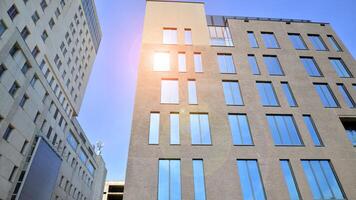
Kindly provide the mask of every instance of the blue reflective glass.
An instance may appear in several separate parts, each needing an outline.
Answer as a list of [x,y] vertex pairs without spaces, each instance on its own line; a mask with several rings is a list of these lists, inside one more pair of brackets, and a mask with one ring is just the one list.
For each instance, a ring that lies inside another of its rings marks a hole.
[[343,84],[339,84],[338,85],[337,84],[339,91],[343,97],[344,101],[345,101],[349,108],[355,108],[356,106],[355,102],[354,101],[347,90]]
[[244,114],[229,114],[228,117],[234,146],[235,145],[251,145],[253,144],[252,141],[249,124],[248,123],[247,116]]
[[337,73],[339,77],[344,78],[348,78],[352,77],[351,73],[350,72],[344,63],[340,58],[329,58],[331,64],[334,69]]
[[225,99],[226,104],[229,105],[243,105],[243,102],[242,97],[240,92],[239,83],[235,81],[236,82],[233,82],[223,81],[223,87]]
[[269,126],[275,145],[302,145],[302,143],[299,137],[299,133],[298,133],[296,125],[295,125],[293,117],[289,115],[267,115],[267,119]]
[[218,55],[218,62],[220,70],[220,73],[236,73],[235,66],[234,64],[232,55],[225,54],[222,54]]
[[315,49],[315,50],[324,51],[328,50],[324,43],[319,35],[308,35],[310,40],[312,44]]
[[316,77],[321,77],[322,75],[315,61],[312,57],[302,57],[300,58],[302,63],[303,63],[304,67],[307,72],[309,76]]
[[285,182],[287,186],[289,194],[291,200],[298,200],[300,199],[300,195],[298,190],[294,176],[289,162],[288,160],[281,160],[280,162],[282,170],[284,177]]
[[248,37],[251,48],[258,48],[258,44],[254,34],[253,32],[248,32]]
[[284,82],[282,84],[282,88],[285,96],[288,102],[289,106],[294,107],[298,106],[297,105],[296,101],[290,87],[288,83]]
[[335,51],[340,52],[342,51],[341,48],[337,42],[332,35],[328,35],[328,39],[330,43]]
[[315,146],[323,146],[323,145],[320,138],[314,123],[310,115],[303,115],[304,122],[308,129],[310,135]]
[[149,144],[158,144],[159,142],[159,128],[160,114],[158,113],[151,113],[150,116],[150,121],[149,138]]
[[269,75],[284,75],[282,68],[278,59],[276,56],[263,56],[265,64],[269,73]]
[[78,141],[76,140],[72,131],[70,130],[68,135],[67,136],[67,141],[74,150],[76,150],[78,145]]
[[180,160],[159,160],[159,164],[158,185],[158,200],[180,200],[181,198],[181,187],[180,166]]
[[211,144],[211,140],[209,123],[208,116],[207,114],[190,114],[190,120],[191,134],[192,144]]
[[171,135],[170,140],[170,144],[180,144],[179,127],[179,114],[175,113],[171,113],[170,116],[170,129]]
[[289,38],[291,41],[295,49],[297,49],[302,50],[307,49],[307,48],[303,40],[300,35],[301,34],[289,34]]
[[315,83],[314,86],[325,108],[326,107],[333,108],[338,107],[339,104],[338,103],[330,89],[328,85],[326,84],[319,84]]
[[262,33],[262,37],[266,48],[279,48],[279,45],[273,33]]
[[260,73],[260,72],[256,59],[254,55],[248,55],[248,60],[252,73],[252,74],[257,75],[261,74]]
[[336,176],[330,165],[330,162],[327,160],[303,160],[302,163],[303,168],[308,181],[309,186],[312,192],[314,199],[325,199],[329,200],[334,199],[345,199],[340,186],[336,178]]
[[243,199],[246,200],[262,200],[266,199],[263,185],[261,177],[258,166],[257,160],[237,160],[237,165],[238,171],[240,178],[240,183],[242,190]]
[[343,124],[345,128],[348,139],[349,139],[353,146],[356,146],[356,123],[354,121],[346,122],[343,121]]
[[261,100],[261,102],[263,106],[279,106],[279,103],[276,95],[273,88],[272,83],[262,82],[258,82],[256,83],[257,87]]
[[193,160],[193,168],[194,186],[194,200],[206,200],[205,185],[204,173],[203,160]]

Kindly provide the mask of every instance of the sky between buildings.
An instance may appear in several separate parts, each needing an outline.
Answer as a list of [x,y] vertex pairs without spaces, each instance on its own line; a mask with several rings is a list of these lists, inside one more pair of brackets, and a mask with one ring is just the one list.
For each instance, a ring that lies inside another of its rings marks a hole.
[[[145,11],[145,0],[97,0],[96,5],[103,36],[99,50],[86,92],[79,119],[84,130],[92,142],[100,141],[104,142],[103,156],[108,170],[107,180],[125,180],[126,166],[129,144],[133,108],[142,31]],[[233,0],[205,0],[206,13],[212,15],[244,16],[305,19],[321,22],[329,22],[355,58],[356,52],[356,0]],[[141,133],[144,135],[149,133]]]

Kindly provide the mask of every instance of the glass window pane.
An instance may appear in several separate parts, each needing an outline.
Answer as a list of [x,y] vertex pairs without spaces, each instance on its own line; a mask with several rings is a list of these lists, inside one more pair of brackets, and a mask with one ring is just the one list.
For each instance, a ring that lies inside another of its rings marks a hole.
[[279,45],[273,33],[261,33],[262,35],[263,40],[266,48],[279,48]]
[[296,107],[297,105],[296,101],[289,85],[287,82],[283,82],[281,83],[284,94],[287,100],[290,107]]
[[209,125],[208,114],[190,114],[190,124],[191,130],[192,144],[211,144],[211,140],[210,129]]
[[315,50],[324,51],[328,50],[326,46],[319,35],[308,35],[309,38]]
[[356,125],[355,118],[350,119],[352,120],[348,119],[349,120],[341,119],[341,120],[346,132],[348,138],[354,147],[355,145],[356,147]]
[[252,74],[257,75],[261,74],[260,73],[259,67],[257,63],[257,61],[254,55],[248,55],[248,60],[252,73]]
[[320,137],[318,133],[315,125],[313,121],[313,120],[310,115],[303,115],[303,117],[305,124],[307,127],[310,135],[315,146],[323,146],[322,142],[321,141]]
[[169,71],[170,69],[170,54],[167,52],[156,52],[154,55],[154,65],[153,70],[156,71]]
[[296,126],[293,117],[290,115],[267,115],[267,119],[269,126],[275,145],[302,145],[302,143]]
[[265,64],[269,73],[269,75],[284,75],[282,68],[278,59],[276,56],[263,56]]
[[262,200],[266,199],[263,185],[261,177],[258,166],[257,160],[237,160],[237,165],[238,171],[240,178],[240,184],[242,189],[243,199],[246,200],[254,199],[258,200]]
[[169,160],[159,160],[159,173],[158,178],[159,176],[158,185],[158,200],[168,200],[169,198]]
[[279,106],[279,103],[276,95],[273,88],[272,83],[264,82],[258,82],[256,83],[257,87],[261,100],[262,105],[265,106]]
[[243,105],[243,102],[239,86],[239,83],[235,81],[223,81],[223,87],[225,99],[226,104],[229,105]]
[[314,83],[314,86],[324,106],[325,107],[330,108],[334,108],[339,106],[337,105],[339,105],[329,87],[327,84],[319,83]]
[[339,77],[344,78],[348,78],[352,77],[351,73],[350,72],[344,63],[340,58],[329,58],[331,64],[334,69],[337,73]]
[[193,160],[193,169],[194,187],[194,200],[206,200],[205,188],[204,171],[203,164],[203,160]]
[[288,34],[289,38],[291,41],[295,49],[303,50],[307,49],[307,48],[301,36],[299,35],[301,34]]
[[175,28],[164,28],[163,33],[163,44],[177,44],[177,29]]
[[337,86],[339,90],[339,91],[343,97],[344,101],[345,101],[349,108],[355,108],[356,106],[355,102],[354,101],[350,95],[346,88],[343,84],[337,84]]
[[197,100],[196,87],[196,81],[194,80],[189,80],[188,83],[188,100],[189,104],[197,104]]
[[194,53],[194,62],[195,72],[203,72],[202,59],[201,54],[199,53]]
[[179,127],[179,114],[177,113],[171,113],[170,116],[170,130],[171,134],[170,140],[170,144],[180,144],[180,140]]
[[315,60],[311,57],[302,57],[300,58],[302,63],[303,63],[304,67],[307,72],[309,76],[316,77],[321,77],[322,75],[319,68],[316,63]]
[[161,103],[176,104],[180,103],[179,102],[179,95],[178,84],[178,80],[161,80]]
[[178,68],[179,72],[186,72],[186,57],[185,53],[178,53]]
[[332,46],[335,51],[340,52],[342,51],[341,48],[335,39],[332,35],[328,35],[327,38],[328,36],[328,40]]
[[251,48],[258,48],[258,44],[254,34],[253,32],[248,32],[248,37]]
[[289,162],[288,160],[281,160],[280,162],[282,170],[284,177],[285,182],[287,186],[289,194],[291,200],[298,200],[300,199],[300,195],[298,190],[294,176]]
[[235,66],[234,64],[232,55],[224,54],[218,54],[218,62],[220,70],[220,73],[236,73]]
[[191,45],[192,43],[192,33],[190,29],[185,29],[184,33],[185,37],[185,44],[187,45]]
[[159,130],[160,114],[158,113],[151,113],[150,116],[150,121],[149,138],[149,144],[158,144],[159,142]]
[[159,164],[158,185],[158,200],[181,200],[181,185],[180,164],[180,160],[159,160]]
[[252,141],[250,130],[247,118],[248,117],[244,114],[229,114],[228,117],[234,146],[235,145],[251,145],[253,144]]

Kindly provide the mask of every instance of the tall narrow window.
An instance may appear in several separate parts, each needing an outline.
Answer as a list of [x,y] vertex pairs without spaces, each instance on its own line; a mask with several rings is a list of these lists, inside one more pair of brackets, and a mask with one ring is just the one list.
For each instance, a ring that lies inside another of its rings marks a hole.
[[303,50],[307,49],[307,48],[304,41],[303,40],[300,34],[288,34],[289,38],[293,45],[295,49],[299,50]]
[[264,188],[257,160],[237,160],[237,164],[238,172],[240,179],[240,183],[242,191],[243,200],[266,200]]
[[180,139],[179,122],[179,113],[171,113],[170,116],[170,144],[180,144]]
[[2,137],[3,137],[4,140],[8,141],[11,134],[14,129],[14,127],[10,124],[9,124],[4,133]]
[[196,81],[194,80],[188,80],[188,103],[191,104],[195,104],[199,103],[197,101],[196,86]]
[[181,185],[180,164],[180,160],[166,160],[160,159],[159,162],[158,184],[158,200],[181,200]]
[[233,60],[233,58],[231,54],[218,54],[218,62],[220,70],[220,73],[236,73],[235,66]]
[[177,44],[177,29],[175,28],[164,28],[163,31],[163,44]]
[[8,181],[13,182],[13,179],[17,172],[18,168],[17,166],[13,166],[13,168],[8,179]]
[[346,199],[343,193],[341,186],[338,181],[335,173],[332,168],[331,164],[329,160],[302,160],[302,164],[304,171],[306,177],[314,199]]
[[9,94],[13,97],[14,97],[20,87],[19,84],[15,81],[9,90]]
[[276,38],[274,35],[274,33],[266,32],[262,32],[262,37],[266,48],[280,48]]
[[293,118],[292,115],[267,115],[267,119],[271,133],[272,134],[275,145],[302,145],[302,143],[296,126]]
[[320,51],[324,51],[328,50],[324,42],[320,36],[321,35],[309,34],[308,36],[315,50]]
[[247,32],[249,43],[250,43],[250,47],[253,48],[258,48],[259,46],[255,37],[254,32],[250,31]]
[[239,83],[236,81],[223,81],[223,89],[224,91],[225,101],[227,105],[243,105],[243,101],[240,90]]
[[252,73],[252,74],[256,75],[260,75],[261,74],[260,71],[255,55],[251,54],[248,55],[248,60]]
[[0,64],[0,78],[1,78],[7,69],[5,66],[6,65]]
[[300,59],[302,63],[303,64],[305,69],[309,76],[314,77],[319,77],[323,76],[318,66],[313,57],[300,57]]
[[190,28],[186,28],[184,29],[185,43],[187,45],[191,45],[192,43],[192,32]]
[[290,107],[297,107],[297,104],[292,91],[288,83],[289,82],[281,82],[282,88],[285,96],[287,100]]
[[334,108],[339,107],[339,103],[337,101],[328,84],[324,83],[314,83],[314,86],[321,100],[324,107],[329,108]]
[[170,69],[170,56],[169,52],[156,52],[154,55],[154,63],[153,70],[156,71],[169,71]]
[[199,159],[194,159],[193,162],[193,169],[194,187],[194,200],[206,200],[205,184],[204,171],[203,160]]
[[277,57],[278,56],[273,56],[265,55],[263,56],[265,64],[269,73],[269,75],[284,75],[284,73],[281,66],[279,61]]
[[355,108],[356,106],[355,101],[354,101],[344,85],[345,84],[337,84],[338,89],[341,94],[342,95],[344,100],[349,108]]
[[332,46],[335,51],[339,52],[343,51],[342,50],[340,46],[332,35],[328,35],[327,38],[328,36],[328,40],[329,42]]
[[334,69],[337,73],[339,77],[344,78],[348,78],[352,77],[351,73],[350,72],[341,58],[329,58],[331,64]]
[[7,27],[3,20],[0,20],[0,38],[7,29]]
[[180,52],[179,54],[178,52],[178,71],[180,72],[184,72],[188,71],[186,69],[186,54],[184,52]]
[[257,82],[256,85],[257,85],[257,89],[259,93],[260,99],[261,97],[261,102],[263,106],[279,106],[279,103],[273,87],[272,83],[268,82]]
[[161,103],[172,104],[178,104],[179,102],[179,91],[178,80],[161,80]]
[[309,115],[303,115],[304,122],[307,127],[308,130],[314,144],[314,145],[318,147],[323,146],[323,144],[322,143],[316,127],[314,122],[311,116]]
[[285,182],[288,189],[290,199],[293,200],[297,200],[301,199],[300,195],[296,182],[291,166],[289,160],[280,160],[280,163],[281,167],[284,177]]
[[194,62],[195,72],[203,72],[202,58],[201,53],[194,53]]
[[234,146],[235,145],[251,145],[253,144],[249,125],[246,114],[229,114],[228,117],[231,132]]
[[354,147],[356,147],[356,119],[354,118],[342,118],[340,119],[344,127],[348,138]]
[[204,145],[211,144],[211,140],[209,123],[208,114],[190,114],[190,128],[191,134],[192,144],[197,144]]
[[160,117],[160,113],[151,113],[150,116],[150,120],[149,137],[149,144],[159,144],[159,135]]

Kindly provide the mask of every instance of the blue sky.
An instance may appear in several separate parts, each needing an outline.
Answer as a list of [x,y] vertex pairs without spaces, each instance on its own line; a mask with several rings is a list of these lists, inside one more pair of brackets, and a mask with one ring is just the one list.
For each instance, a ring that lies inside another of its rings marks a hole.
[[[133,108],[142,29],[145,9],[145,0],[97,0],[96,4],[103,35],[101,43],[87,89],[79,117],[80,122],[87,135],[93,143],[100,140],[104,142],[103,156],[108,170],[107,180],[123,180],[125,175]],[[221,15],[266,17],[306,19],[321,22],[329,22],[355,58],[356,52],[356,0],[234,0],[205,0],[206,14]]]

